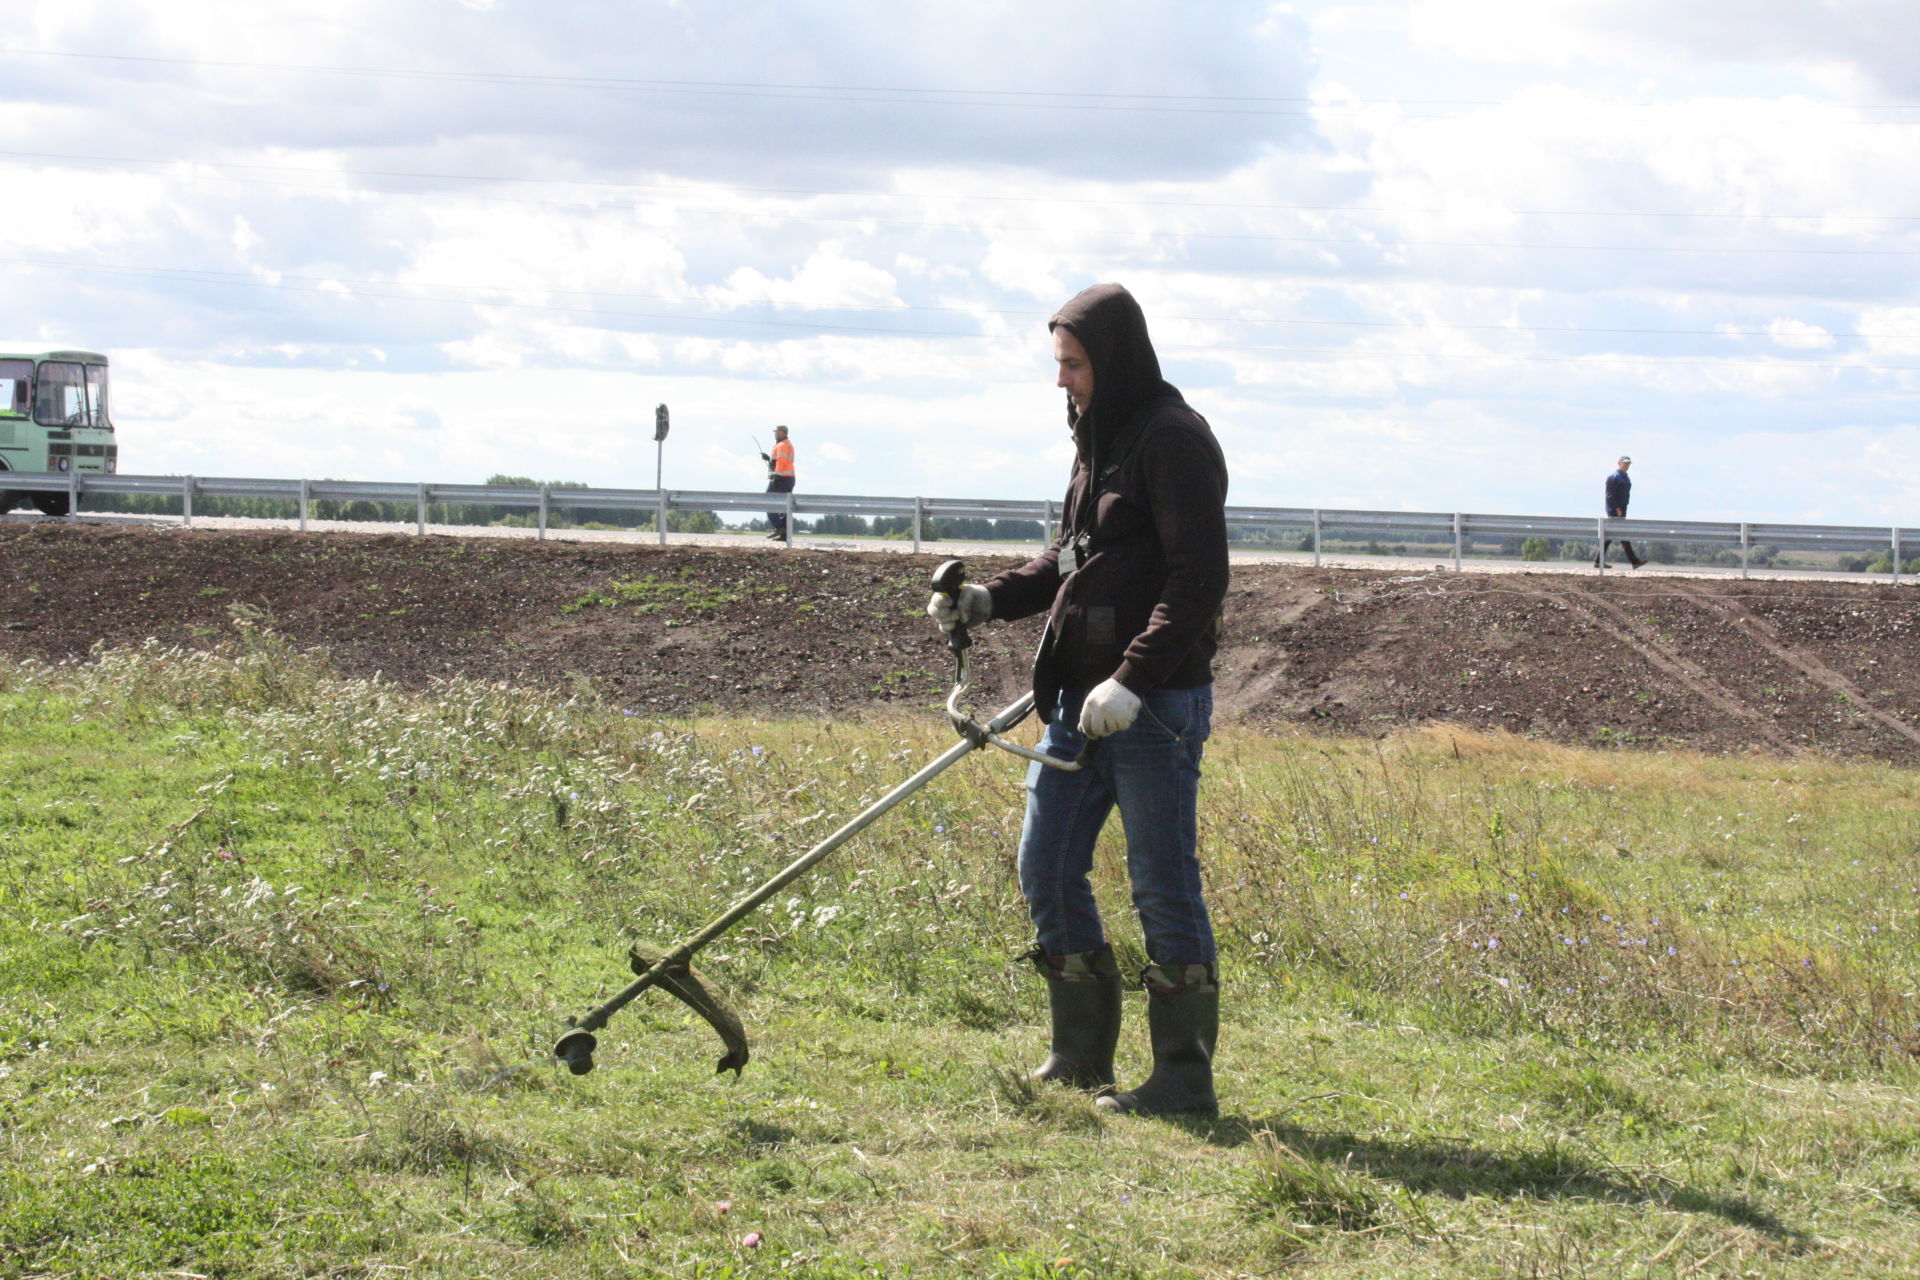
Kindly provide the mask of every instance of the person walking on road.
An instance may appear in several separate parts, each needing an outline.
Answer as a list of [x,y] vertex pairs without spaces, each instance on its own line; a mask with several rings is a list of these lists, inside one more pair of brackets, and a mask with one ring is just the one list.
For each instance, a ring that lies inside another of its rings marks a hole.
[[[1018,871],[1037,941],[1029,956],[1046,980],[1051,1018],[1050,1056],[1032,1075],[1094,1092],[1101,1109],[1146,1113],[1218,1113],[1212,1068],[1218,1033],[1218,959],[1197,856],[1196,797],[1212,708],[1212,670],[1229,576],[1224,508],[1228,479],[1224,456],[1205,419],[1163,378],[1141,309],[1123,286],[1102,283],[1075,295],[1048,323],[1075,449],[1059,538],[1036,558],[950,596],[935,594],[926,611],[945,628],[1048,613],[1032,675],[1036,709],[1047,725],[1040,747],[1052,756],[1071,760],[1092,744],[1084,769],[1067,771],[1031,765]],[[1114,1093],[1114,1054],[1123,1015],[1123,981],[1089,881],[1097,835],[1116,806],[1124,822],[1129,876],[1149,962],[1142,973],[1153,1062],[1151,1075],[1135,1089]]]
[[[1632,484],[1628,474],[1632,459],[1622,455],[1617,461],[1617,470],[1605,480],[1605,513],[1610,518],[1626,518]],[[1637,569],[1647,562],[1636,554],[1631,542],[1621,539],[1620,543],[1631,567]],[[1594,568],[1602,568],[1608,548],[1612,545],[1613,539],[1605,539],[1600,554],[1595,557]]]
[[[774,443],[770,454],[765,452],[761,454],[769,469],[768,493],[785,493],[793,491],[796,483],[795,451],[785,424],[774,427]],[[785,541],[790,540],[785,509],[769,511],[768,517],[772,532],[767,536],[771,539]]]

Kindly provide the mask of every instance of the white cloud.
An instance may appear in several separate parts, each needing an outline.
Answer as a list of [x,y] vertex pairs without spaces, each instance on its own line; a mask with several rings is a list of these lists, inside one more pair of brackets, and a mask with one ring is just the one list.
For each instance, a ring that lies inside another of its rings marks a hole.
[[1920,83],[1912,10],[1903,0],[1836,0],[1814,5],[1795,0],[1751,0],[1735,5],[1720,0],[1415,0],[1409,11],[1409,29],[1422,44],[1478,59],[1561,69],[1578,64],[1636,67],[1667,72],[1732,64],[1789,69],[1910,94]]
[[1790,319],[1776,319],[1769,324],[1768,332],[1776,344],[1785,348],[1797,350],[1830,350],[1837,345],[1833,335],[1820,326]]
[[811,255],[788,280],[771,279],[752,268],[742,268],[730,275],[723,287],[709,292],[717,301],[736,306],[769,303],[810,308],[851,307],[895,307],[901,305],[891,273],[870,263],[849,257],[840,245],[830,245]]

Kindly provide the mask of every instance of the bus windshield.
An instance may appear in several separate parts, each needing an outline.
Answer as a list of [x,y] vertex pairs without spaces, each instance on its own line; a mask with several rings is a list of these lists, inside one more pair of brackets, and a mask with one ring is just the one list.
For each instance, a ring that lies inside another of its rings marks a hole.
[[76,363],[46,361],[39,366],[34,404],[34,420],[41,425],[56,427],[106,427],[105,400],[107,370],[100,366],[86,366]]
[[31,360],[13,359],[0,359],[0,417],[26,417],[29,407],[33,365]]
[[107,389],[108,370],[104,365],[89,364],[84,367],[88,389],[88,400],[92,414],[92,425],[101,428],[109,428]]

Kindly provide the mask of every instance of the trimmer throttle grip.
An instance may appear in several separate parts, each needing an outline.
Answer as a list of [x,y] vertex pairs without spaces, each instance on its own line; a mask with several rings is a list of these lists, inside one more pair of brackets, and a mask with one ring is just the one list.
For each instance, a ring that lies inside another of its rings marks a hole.
[[969,629],[957,617],[965,573],[965,562],[959,559],[952,559],[941,564],[934,573],[931,584],[933,591],[947,596],[953,602],[956,612],[956,622],[947,632],[948,646],[955,659],[959,660],[971,643]]

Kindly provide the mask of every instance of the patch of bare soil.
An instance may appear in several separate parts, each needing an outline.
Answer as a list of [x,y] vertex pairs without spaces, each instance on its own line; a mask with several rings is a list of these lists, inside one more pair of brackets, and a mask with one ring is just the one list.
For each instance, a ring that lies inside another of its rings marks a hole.
[[[84,656],[96,643],[208,645],[231,633],[234,604],[262,609],[295,642],[326,649],[338,670],[418,686],[455,676],[566,688],[584,681],[636,712],[858,715],[878,707],[927,708],[945,697],[952,671],[942,640],[921,612],[936,557],[760,548],[722,549],[377,535],[113,528],[26,523],[0,526],[0,655],[53,661]],[[1369,734],[1438,720],[1573,743],[1839,753],[1920,762],[1920,589],[1879,584],[1706,580],[1640,576],[1408,574],[1269,565],[1236,566],[1216,687],[1221,719]],[[980,705],[993,710],[1019,694],[1039,625],[1033,620],[979,631],[974,670]],[[976,579],[1013,560],[972,562]]]

